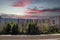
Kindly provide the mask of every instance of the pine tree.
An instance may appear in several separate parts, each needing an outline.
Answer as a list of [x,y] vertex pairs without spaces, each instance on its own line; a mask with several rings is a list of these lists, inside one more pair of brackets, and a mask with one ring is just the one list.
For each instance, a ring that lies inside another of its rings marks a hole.
[[6,34],[10,34],[11,28],[11,24],[10,26],[9,22],[5,28],[5,30],[4,30]]
[[15,23],[12,29],[12,34],[15,35],[19,34],[18,24],[15,25]]
[[32,23],[31,22],[28,26],[27,34],[34,35],[36,35],[40,34],[38,27],[37,28],[36,24]]

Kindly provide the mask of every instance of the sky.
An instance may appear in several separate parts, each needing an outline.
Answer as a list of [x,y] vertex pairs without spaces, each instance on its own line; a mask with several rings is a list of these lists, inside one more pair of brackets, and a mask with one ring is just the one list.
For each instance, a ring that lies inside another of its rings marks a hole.
[[26,14],[30,15],[34,15],[37,16],[35,15],[40,16],[47,16],[56,15],[60,15],[60,0],[0,0],[0,14],[10,14],[23,15],[28,15]]

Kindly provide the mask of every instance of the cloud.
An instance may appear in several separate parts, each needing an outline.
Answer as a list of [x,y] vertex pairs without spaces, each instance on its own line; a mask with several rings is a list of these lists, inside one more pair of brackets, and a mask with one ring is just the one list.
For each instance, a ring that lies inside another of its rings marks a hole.
[[35,14],[42,13],[45,11],[39,10],[30,10],[25,13],[31,14]]
[[24,7],[30,4],[30,0],[22,0],[18,1],[18,2],[13,4],[14,7]]
[[52,8],[50,9],[45,9],[42,11],[47,11],[50,12],[48,11],[53,12],[60,12],[60,8]]
[[34,9],[30,9],[25,13],[30,14],[38,14],[46,12],[60,12],[60,8],[55,8],[47,9],[39,10],[36,8],[32,8]]

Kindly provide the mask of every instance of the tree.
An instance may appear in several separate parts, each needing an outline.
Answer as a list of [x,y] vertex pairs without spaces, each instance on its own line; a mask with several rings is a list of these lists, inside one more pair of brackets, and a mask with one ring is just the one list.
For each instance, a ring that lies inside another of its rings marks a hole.
[[15,25],[15,23],[12,29],[12,34],[15,35],[19,34],[18,24]]
[[28,23],[28,27],[27,34],[34,35],[36,35],[40,33],[38,28],[35,23],[30,23],[29,25]]
[[49,33],[49,25],[45,23],[44,25],[43,23],[41,28],[40,26],[40,32],[41,34],[45,34]]
[[49,29],[50,33],[58,33],[59,29],[57,26],[58,25],[52,25],[54,26],[50,26],[50,31]]
[[4,33],[9,34],[10,34],[11,29],[11,25],[8,23],[6,27],[5,26],[4,30],[5,28]]

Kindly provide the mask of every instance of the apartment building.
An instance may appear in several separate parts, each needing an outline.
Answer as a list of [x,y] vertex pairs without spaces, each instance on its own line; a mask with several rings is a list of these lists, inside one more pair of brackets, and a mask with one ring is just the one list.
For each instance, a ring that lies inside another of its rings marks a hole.
[[60,25],[60,16],[51,16],[51,17],[40,19],[21,19],[9,18],[4,18],[0,17],[0,26],[6,25],[7,23],[12,22],[16,24],[18,23],[19,26],[23,27],[27,26],[28,23],[32,21],[33,22],[38,24],[39,25],[43,24],[52,25],[57,24],[55,25]]

